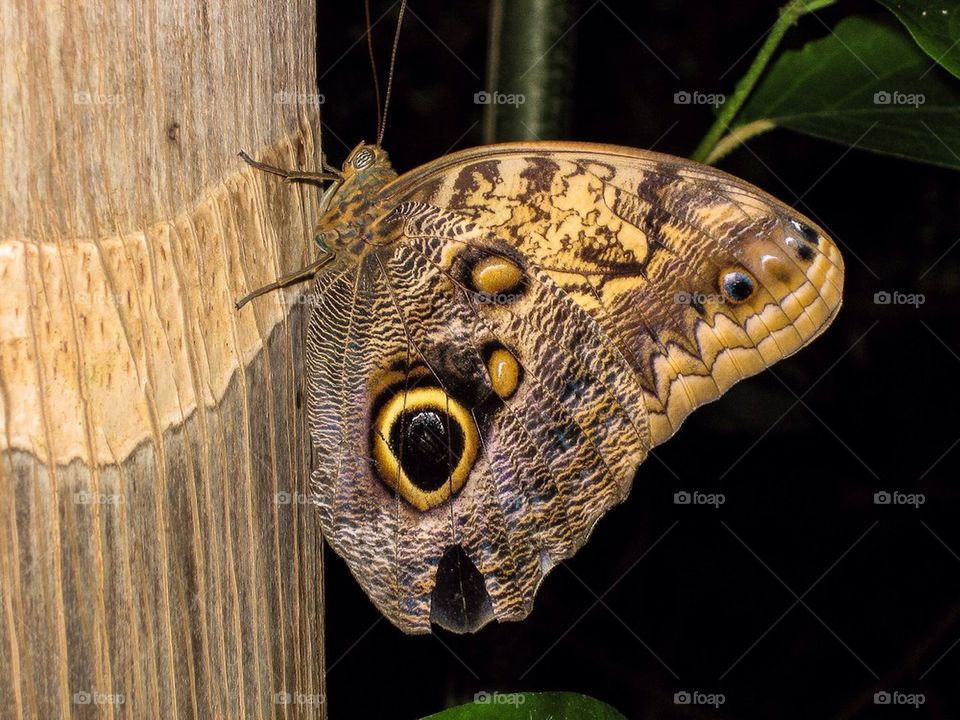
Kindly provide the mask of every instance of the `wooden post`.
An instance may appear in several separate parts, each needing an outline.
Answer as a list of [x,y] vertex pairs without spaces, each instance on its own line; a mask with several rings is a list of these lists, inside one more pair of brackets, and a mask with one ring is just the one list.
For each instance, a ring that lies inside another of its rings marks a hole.
[[2,717],[249,718],[324,716],[321,544],[316,515],[305,503],[310,453],[301,395],[302,313],[296,289],[262,298],[237,313],[233,301],[249,290],[309,262],[319,194],[311,186],[291,186],[247,169],[236,156],[241,148],[274,165],[319,168],[319,98],[315,89],[315,8],[312,0],[119,0],[1,0],[0,5],[0,180],[4,195],[0,216],[0,704]]

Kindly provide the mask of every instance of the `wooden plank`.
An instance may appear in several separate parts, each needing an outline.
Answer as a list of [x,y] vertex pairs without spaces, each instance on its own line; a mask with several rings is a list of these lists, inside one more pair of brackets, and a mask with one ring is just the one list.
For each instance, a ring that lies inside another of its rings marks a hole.
[[236,156],[239,148],[277,165],[316,168],[320,162],[313,0],[234,0],[209,5],[191,0],[61,3],[50,0],[9,0],[0,6],[2,101],[0,105],[0,178],[6,197],[0,211],[0,643],[0,716],[25,718],[88,717],[324,717],[322,550],[316,515],[306,503],[310,447],[301,399],[304,306],[295,302],[297,289],[259,300],[238,313],[232,303],[248,290],[309,262],[319,194],[314,188],[289,186],[249,171]]

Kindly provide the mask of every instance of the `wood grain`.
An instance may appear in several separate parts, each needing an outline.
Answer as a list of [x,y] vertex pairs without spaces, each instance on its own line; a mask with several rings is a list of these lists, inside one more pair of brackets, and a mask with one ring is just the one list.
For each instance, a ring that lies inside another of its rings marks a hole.
[[259,301],[237,314],[232,302],[248,290],[307,262],[318,197],[315,189],[288,186],[245,170],[235,155],[241,147],[273,164],[314,168],[320,165],[319,98],[315,93],[315,9],[312,0],[237,0],[209,5],[183,0],[135,3],[8,0],[0,6],[2,97],[0,104],[0,172],[6,198],[0,210],[0,659],[0,717],[324,717],[321,543],[315,515],[303,502],[311,458],[300,398],[303,307],[292,292]]

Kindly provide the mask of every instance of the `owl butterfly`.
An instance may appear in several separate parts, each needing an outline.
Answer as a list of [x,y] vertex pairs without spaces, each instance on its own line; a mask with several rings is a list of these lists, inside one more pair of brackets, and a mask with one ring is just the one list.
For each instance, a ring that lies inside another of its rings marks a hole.
[[602,514],[626,498],[638,468],[654,447],[671,437],[691,411],[810,342],[829,325],[841,305],[843,262],[836,245],[820,228],[765,192],[721,171],[683,159],[627,147],[573,142],[520,142],[479,147],[447,155],[398,177],[379,143],[355,147],[339,172],[298,173],[247,162],[292,180],[330,180],[314,239],[327,251],[318,262],[243,299],[300,279],[313,278],[306,349],[309,427],[317,464],[310,479],[324,535],[383,614],[406,633],[430,633],[431,622],[457,632],[475,631],[491,620],[520,620],[530,613],[538,587],[553,566],[582,547]]

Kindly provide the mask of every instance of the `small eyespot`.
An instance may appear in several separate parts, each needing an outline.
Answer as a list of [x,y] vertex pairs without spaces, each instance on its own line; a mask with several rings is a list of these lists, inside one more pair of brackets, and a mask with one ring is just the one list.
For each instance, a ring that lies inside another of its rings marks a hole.
[[470,272],[470,282],[479,294],[478,300],[483,304],[506,304],[519,299],[525,287],[525,277],[521,268],[513,261],[507,258],[496,255],[487,255],[472,265]]
[[513,396],[519,386],[522,375],[522,369],[515,357],[503,347],[496,347],[491,351],[487,361],[487,368],[493,390],[500,398],[506,400]]
[[795,220],[789,220],[790,224],[807,241],[814,244],[819,244],[819,235],[815,229],[805,223]]
[[375,157],[373,151],[367,148],[363,148],[356,153],[353,159],[353,164],[355,168],[360,169],[366,168],[374,162]]
[[785,244],[796,252],[797,257],[803,261],[808,262],[814,258],[815,254],[814,248],[809,244],[803,240],[792,236],[787,236],[785,239]]
[[722,293],[727,300],[732,303],[737,304],[744,302],[752,295],[755,289],[755,281],[751,275],[741,270],[732,270],[725,273],[721,276],[720,287]]

